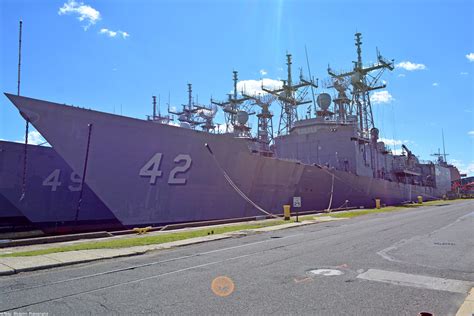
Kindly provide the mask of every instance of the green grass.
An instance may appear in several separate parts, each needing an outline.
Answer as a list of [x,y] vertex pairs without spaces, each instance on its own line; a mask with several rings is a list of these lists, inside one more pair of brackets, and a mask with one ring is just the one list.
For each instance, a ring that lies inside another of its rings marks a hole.
[[137,237],[102,241],[86,242],[80,244],[29,251],[0,255],[0,257],[17,257],[42,255],[54,253],[80,250],[101,249],[110,249],[149,245],[154,244],[158,244],[198,237],[208,236],[213,230],[213,234],[221,234],[235,231],[260,228],[284,224],[295,221],[273,220],[255,224],[247,224],[223,226],[189,231],[167,233],[149,236],[145,235]]

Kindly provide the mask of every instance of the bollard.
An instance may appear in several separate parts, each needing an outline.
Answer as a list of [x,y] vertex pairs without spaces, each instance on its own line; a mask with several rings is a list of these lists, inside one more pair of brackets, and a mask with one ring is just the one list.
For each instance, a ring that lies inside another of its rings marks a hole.
[[423,197],[421,196],[417,196],[418,202],[418,204],[422,204],[423,202]]
[[284,220],[290,220],[291,213],[290,212],[290,205],[283,205],[284,211]]
[[379,199],[375,199],[376,209],[380,209],[381,207],[381,200]]

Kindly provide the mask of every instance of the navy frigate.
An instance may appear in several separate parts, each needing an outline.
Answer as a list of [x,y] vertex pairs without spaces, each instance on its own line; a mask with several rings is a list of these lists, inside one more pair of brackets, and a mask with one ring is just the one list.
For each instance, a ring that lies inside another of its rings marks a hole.
[[[394,155],[379,138],[379,131],[374,125],[370,97],[372,91],[385,88],[385,84],[379,85],[378,79],[384,70],[393,70],[394,63],[377,54],[377,63],[367,66],[362,65],[360,33],[355,33],[358,59],[351,71],[338,73],[328,69],[332,87],[336,92],[334,99],[327,93],[320,93],[315,101],[307,98],[319,84],[311,78],[305,79],[301,73],[298,83],[292,79],[291,54],[287,55],[288,74],[279,89],[262,88],[266,96],[237,94],[237,73],[234,73],[234,93],[225,101],[212,103],[221,107],[225,114],[227,133],[213,133],[212,124],[199,124],[191,117],[193,113],[204,113],[212,108],[199,107],[195,110],[191,101],[179,114],[180,126],[165,125],[161,119],[142,120],[10,94],[6,95],[25,119],[31,122],[73,170],[82,175],[85,182],[122,224],[126,226],[254,217],[281,213],[283,204],[291,204],[293,197],[301,197],[300,211],[327,210],[343,207],[374,206],[376,198],[388,205],[399,204],[415,200],[420,197],[426,200],[440,198],[452,187],[449,167],[433,163],[423,163],[405,146],[403,155]],[[259,106],[257,134],[253,137],[247,119],[252,113],[244,108],[245,101]],[[273,100],[282,106],[277,134],[273,130],[273,115],[269,108]],[[297,108],[302,105],[308,105],[306,117],[299,117]],[[311,117],[311,104],[315,107],[315,117]],[[373,72],[380,72],[374,76],[368,76]]]

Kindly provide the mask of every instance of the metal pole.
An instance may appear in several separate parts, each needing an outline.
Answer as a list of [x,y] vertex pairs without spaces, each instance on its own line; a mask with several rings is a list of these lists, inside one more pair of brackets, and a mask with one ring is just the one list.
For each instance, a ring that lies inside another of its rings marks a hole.
[[442,128],[442,138],[443,150],[444,162],[447,163],[446,155],[445,146],[444,134],[444,130]]
[[[20,198],[20,202],[24,199],[26,191],[26,185],[27,163],[27,149],[28,139],[29,125],[29,121],[26,117],[25,136],[24,150],[23,169],[22,190],[22,194]],[[21,59],[22,37],[22,20],[20,20],[19,23],[19,42],[18,65],[17,88],[17,94],[19,97],[20,93],[21,71]]]
[[18,69],[18,74],[17,91],[17,95],[20,95],[20,82],[21,64],[21,55],[22,37],[22,20],[20,20],[19,23],[19,50]]
[[83,196],[83,191],[87,169],[89,152],[92,128],[92,123],[88,124],[88,136],[86,149],[86,153],[83,171],[81,182],[81,188],[77,207],[75,217],[75,226],[77,226],[77,223],[81,205]]
[[[307,65],[309,78],[310,78],[311,82],[313,81],[312,78],[309,61],[306,45],[305,46],[305,52]],[[311,85],[311,89],[313,104],[315,112],[315,117],[316,115],[317,110],[316,106],[316,102],[314,93],[314,89],[313,85]]]

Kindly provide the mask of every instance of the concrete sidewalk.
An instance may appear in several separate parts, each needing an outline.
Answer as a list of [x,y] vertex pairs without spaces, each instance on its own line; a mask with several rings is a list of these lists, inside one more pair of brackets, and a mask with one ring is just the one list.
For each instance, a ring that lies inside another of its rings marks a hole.
[[[138,255],[143,254],[150,251],[159,250],[200,243],[236,237],[245,236],[250,234],[261,233],[324,222],[338,220],[340,219],[327,216],[321,216],[314,220],[308,220],[296,223],[290,223],[254,229],[243,230],[226,233],[186,239],[165,243],[131,247],[125,248],[97,249],[61,252],[35,256],[13,257],[0,257],[0,275],[9,275],[22,272],[44,269],[113,258]],[[49,245],[40,245],[9,248],[4,249],[3,253],[12,253],[43,249],[80,243],[94,241],[89,239],[84,241],[66,242]],[[97,239],[96,241],[101,241],[122,238],[137,238],[137,235],[128,235]],[[141,236],[149,236],[166,233],[167,234],[172,233],[172,231],[149,233]],[[197,228],[181,229],[180,232],[196,230]],[[212,226],[205,229],[211,229],[217,226]],[[202,227],[197,229],[204,229]]]

